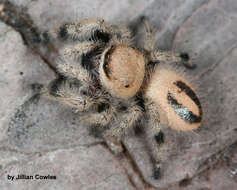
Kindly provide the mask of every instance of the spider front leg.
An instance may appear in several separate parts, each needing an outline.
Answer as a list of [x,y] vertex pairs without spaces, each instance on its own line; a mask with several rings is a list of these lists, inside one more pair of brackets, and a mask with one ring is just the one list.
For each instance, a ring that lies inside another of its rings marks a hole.
[[60,102],[69,106],[76,109],[78,111],[84,111],[89,109],[94,103],[94,99],[90,96],[88,95],[90,90],[88,86],[79,84],[78,81],[70,82],[61,76],[60,77],[52,81],[48,86],[48,87],[43,89],[42,94],[50,99]]
[[52,39],[58,39],[62,41],[67,41],[65,40],[74,41],[92,41],[96,42],[107,43],[112,40],[113,41],[117,41],[120,43],[127,43],[131,42],[131,34],[129,30],[125,27],[112,25],[112,26],[107,23],[102,19],[101,19],[95,18],[97,19],[83,19],[77,22],[74,22],[66,23],[55,29],[43,33],[43,37],[46,41]]
[[44,32],[42,36],[47,42],[47,40],[58,39],[62,41],[88,41],[101,40],[107,42],[109,41],[110,37],[109,33],[107,32],[106,25],[105,21],[102,19],[83,19],[77,22],[71,22],[65,23],[54,29]]
[[128,45],[132,44],[132,36],[130,31],[129,30],[129,29],[124,26],[122,26],[112,25],[110,30],[111,30],[112,37],[111,39],[112,43],[128,44]]
[[146,105],[146,110],[148,114],[148,117],[150,122],[147,126],[146,130],[145,131],[147,142],[149,146],[152,155],[152,159],[154,162],[154,169],[153,176],[155,179],[159,179],[161,176],[161,162],[163,159],[162,150],[164,147],[163,142],[164,144],[164,135],[162,131],[161,132],[162,126],[160,123],[159,114],[157,109],[154,103],[152,102],[148,102]]
[[60,73],[65,76],[71,78],[76,78],[76,79],[85,83],[92,82],[92,79],[90,74],[88,70],[82,66],[85,57],[89,52],[93,51],[97,47],[97,43],[87,42],[83,42],[75,45],[68,45],[61,50],[63,51],[60,51],[60,56],[57,63],[57,68],[59,72]]

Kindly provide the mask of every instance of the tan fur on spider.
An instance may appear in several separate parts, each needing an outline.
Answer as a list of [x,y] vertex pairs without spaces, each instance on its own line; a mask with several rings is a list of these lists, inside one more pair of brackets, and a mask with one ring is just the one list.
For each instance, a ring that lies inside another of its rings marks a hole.
[[151,77],[150,82],[148,82],[145,96],[152,100],[156,105],[159,111],[161,124],[165,124],[173,129],[180,131],[184,131],[193,130],[197,128],[201,125],[202,119],[202,110],[201,105],[197,96],[192,86],[185,77],[182,73],[178,73],[171,68],[165,66],[159,65],[155,70]]
[[103,86],[114,96],[120,98],[126,99],[134,96],[138,91],[142,85],[145,73],[145,59],[141,52],[127,45],[116,45],[110,47],[106,50],[102,56],[99,72],[100,72],[100,79]]

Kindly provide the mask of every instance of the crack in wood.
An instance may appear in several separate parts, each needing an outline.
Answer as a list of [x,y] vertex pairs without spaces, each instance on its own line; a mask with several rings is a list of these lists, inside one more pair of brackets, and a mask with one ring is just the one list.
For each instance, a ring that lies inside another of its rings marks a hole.
[[[131,185],[137,190],[142,190],[140,189],[139,189],[134,181],[132,176],[129,173],[128,169],[125,164],[126,163],[123,163],[127,161],[126,156],[122,151],[119,158],[117,154],[116,156],[115,153],[114,153],[106,142],[105,142],[102,144],[104,148],[112,154],[117,161],[121,164],[122,168],[124,171]],[[127,163],[129,163],[128,161]]]
[[54,48],[52,44],[43,44],[42,41],[39,30],[33,22],[30,17],[22,8],[18,7],[15,5],[6,0],[0,0],[0,20],[1,20],[6,24],[10,26],[15,30],[20,33],[25,44],[27,46],[31,49],[33,53],[37,55],[48,65],[50,69],[57,73],[57,72],[52,60],[43,53],[44,52],[57,53],[56,49]]
[[151,189],[156,189],[153,185],[147,182],[143,176],[143,175],[134,159],[133,158],[131,154],[124,143],[122,141],[121,144],[124,150],[124,155],[127,159],[128,163],[130,164],[134,171],[138,176],[140,180],[145,188],[146,189],[153,190]]
[[119,156],[114,153],[106,142],[100,144],[106,149],[107,149],[121,165],[130,182],[132,186],[138,190],[142,190],[141,189],[136,183],[130,173],[127,164],[130,167],[136,176],[137,178],[138,176],[139,181],[143,187],[142,188],[142,189],[147,190],[155,190],[158,188],[156,188],[151,184],[147,182],[144,178],[142,173],[137,165],[137,164],[133,158],[132,158],[131,154],[122,141],[121,143],[120,141],[120,146],[122,146],[123,150],[124,151],[120,153]]

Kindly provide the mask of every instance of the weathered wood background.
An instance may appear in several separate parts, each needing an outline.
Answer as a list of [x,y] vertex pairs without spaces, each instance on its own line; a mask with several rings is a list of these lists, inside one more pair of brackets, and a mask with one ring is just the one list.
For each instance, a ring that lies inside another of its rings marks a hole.
[[[237,110],[237,0],[231,0],[120,0],[19,0],[0,0],[0,145],[0,189],[36,189],[125,190],[152,190],[159,189],[212,190],[237,189],[237,143]],[[90,136],[88,130],[79,124],[78,116],[67,107],[51,101],[33,95],[39,86],[46,84],[55,77],[54,70],[55,50],[49,45],[39,41],[41,32],[51,28],[61,23],[87,17],[101,17],[114,24],[123,24],[130,25],[141,15],[146,16],[157,29],[157,46],[162,49],[188,52],[197,66],[195,70],[187,71],[198,85],[204,107],[205,121],[200,129],[192,133],[178,133],[169,129],[165,131],[168,148],[166,153],[168,157],[164,164],[163,179],[154,181],[151,176],[151,164],[142,137],[132,135],[124,140],[124,154],[120,157],[116,157],[101,140]],[[7,175],[18,175],[16,174],[36,175],[57,175],[57,180],[25,180],[11,181],[7,179]]]

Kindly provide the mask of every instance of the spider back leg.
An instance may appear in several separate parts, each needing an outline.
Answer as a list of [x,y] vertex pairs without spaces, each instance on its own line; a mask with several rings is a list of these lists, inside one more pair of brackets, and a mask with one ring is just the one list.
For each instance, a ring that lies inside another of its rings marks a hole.
[[113,107],[108,104],[109,103],[101,102],[97,101],[97,106],[96,104],[94,112],[87,112],[83,115],[80,116],[80,119],[81,123],[86,124],[99,126],[103,127],[108,125],[110,123],[114,116],[114,111],[115,111]]
[[186,53],[179,53],[171,51],[165,51],[159,50],[157,49],[151,53],[151,57],[150,57],[152,62],[160,62],[170,64],[181,64],[190,69],[194,69],[196,67],[195,64],[193,64],[188,54]]
[[128,106],[130,107],[123,108],[121,109],[126,109],[126,111],[122,111],[121,113],[117,115],[117,120],[114,122],[120,122],[118,123],[114,123],[109,130],[105,131],[104,136],[105,138],[109,138],[109,139],[113,138],[117,140],[118,141],[128,133],[129,129],[130,129],[135,126],[136,121],[138,121],[142,116],[143,112],[141,108],[141,107],[136,104],[132,105]]
[[155,179],[159,179],[161,176],[161,161],[164,160],[162,152],[163,152],[164,146],[164,135],[162,131],[162,125],[160,124],[160,120],[158,111],[154,103],[148,101],[146,104],[146,109],[148,116],[149,121],[150,121],[145,131],[147,142],[150,148],[152,159],[154,162],[154,169],[153,176]]
[[188,54],[186,53],[178,53],[170,51],[165,51],[159,50],[156,48],[157,44],[156,46],[155,32],[156,32],[152,26],[150,24],[147,18],[146,17],[142,17],[141,20],[143,22],[145,29],[145,35],[144,48],[147,52],[151,52],[150,55],[150,61],[153,62],[160,62],[169,63],[182,64],[186,67],[191,69],[195,68],[195,65],[192,63],[190,58]]

